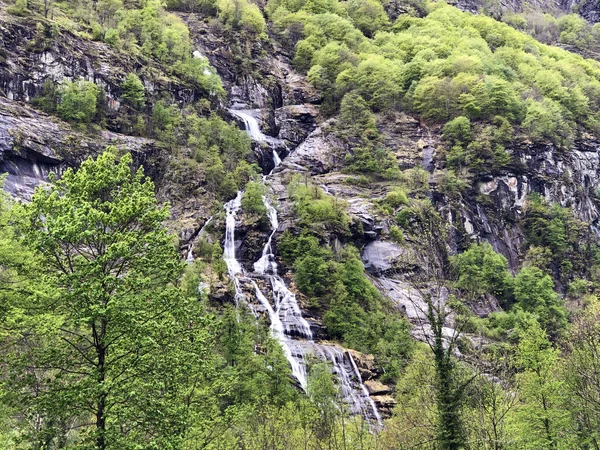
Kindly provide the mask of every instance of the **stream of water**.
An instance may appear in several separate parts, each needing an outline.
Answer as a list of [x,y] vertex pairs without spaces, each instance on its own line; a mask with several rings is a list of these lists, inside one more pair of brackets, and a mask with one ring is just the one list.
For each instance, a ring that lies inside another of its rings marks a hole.
[[[314,341],[310,325],[304,317],[294,293],[290,291],[285,281],[279,274],[272,243],[279,226],[277,211],[266,195],[262,198],[270,221],[271,231],[262,251],[260,258],[254,263],[254,273],[246,273],[236,257],[235,232],[237,221],[236,217],[241,208],[241,199],[243,194],[240,190],[234,199],[225,204],[226,218],[226,225],[224,249],[224,260],[227,266],[228,274],[234,283],[236,294],[236,304],[246,298],[240,281],[249,281],[253,287],[256,300],[269,316],[271,334],[281,345],[294,375],[303,390],[308,391],[308,372],[307,365],[312,357],[327,361],[331,364],[333,373],[339,381],[341,394],[352,415],[362,415],[365,419],[381,423],[381,417],[362,380],[357,365],[350,354],[337,346],[321,344]],[[261,142],[268,142],[268,138],[261,132],[257,121],[251,115],[239,110],[231,110],[231,113],[243,120],[252,139]],[[281,161],[273,148],[273,161],[276,168]],[[263,176],[263,183],[268,187],[268,178]],[[270,301],[265,292],[267,288],[270,292]],[[257,309],[251,306],[252,311],[256,314]]]

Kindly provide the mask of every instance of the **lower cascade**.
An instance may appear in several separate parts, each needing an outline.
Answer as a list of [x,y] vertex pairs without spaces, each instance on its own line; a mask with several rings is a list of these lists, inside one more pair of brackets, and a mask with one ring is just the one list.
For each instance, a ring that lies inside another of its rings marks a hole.
[[[310,325],[303,316],[295,295],[289,289],[285,281],[278,273],[278,268],[272,246],[272,241],[278,229],[278,220],[277,211],[266,196],[262,197],[270,222],[271,230],[260,257],[254,264],[254,273],[246,273],[236,257],[235,235],[236,217],[241,208],[242,190],[234,199],[225,204],[226,218],[226,225],[224,247],[224,258],[229,276],[234,283],[236,305],[247,299],[241,281],[254,287],[255,297],[259,305],[247,304],[256,317],[261,312],[266,312],[269,316],[271,333],[281,345],[292,370],[293,375],[306,393],[308,386],[307,364],[312,357],[327,361],[331,364],[333,374],[339,379],[341,394],[352,415],[359,415],[370,421],[382,423],[380,415],[364,384],[357,366],[350,353],[336,346],[321,344],[314,341]],[[253,138],[259,129],[255,119],[248,115],[243,119]],[[257,280],[265,280],[270,287],[271,299],[262,291]],[[274,157],[275,168],[281,160]],[[267,177],[263,177],[263,183],[268,186]]]

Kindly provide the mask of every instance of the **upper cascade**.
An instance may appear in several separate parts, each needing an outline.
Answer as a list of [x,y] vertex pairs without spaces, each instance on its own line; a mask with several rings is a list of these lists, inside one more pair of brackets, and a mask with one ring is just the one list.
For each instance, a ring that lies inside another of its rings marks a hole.
[[258,121],[251,113],[257,114],[255,110],[237,109],[229,109],[229,112],[235,117],[239,118],[244,124],[245,129],[248,133],[253,141],[271,148],[272,154],[271,159],[272,157],[273,171],[281,162],[281,158],[277,152],[277,148],[287,148],[285,142],[277,138],[265,135],[261,130]]

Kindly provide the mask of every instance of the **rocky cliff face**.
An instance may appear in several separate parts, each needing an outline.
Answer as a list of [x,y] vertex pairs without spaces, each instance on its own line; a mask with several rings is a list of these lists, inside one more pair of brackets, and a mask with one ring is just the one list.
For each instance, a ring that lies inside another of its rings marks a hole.
[[[273,40],[244,44],[214,24],[200,23],[189,15],[181,14],[191,30],[197,54],[207,57],[222,78],[228,94],[228,102],[220,109],[224,116],[243,125],[228,109],[251,110],[263,133],[277,142],[275,150],[285,159],[270,178],[270,186],[278,203],[279,219],[278,237],[285,229],[293,228],[296,220],[287,190],[290,176],[302,174],[347,205],[347,212],[362,231],[349,237],[330,235],[333,246],[342,239],[351,240],[361,251],[364,264],[376,287],[395,302],[413,323],[423,325],[425,305],[406,282],[404,273],[417,268],[403,266],[415,243],[398,244],[389,240],[390,219],[379,211],[378,202],[385,197],[389,183],[358,184],[342,170],[349,147],[335,132],[336,117],[326,119],[319,116],[319,95],[290,65],[290,56]],[[160,76],[162,69],[157,65],[118,54],[103,44],[87,41],[65,32],[48,43],[44,35],[31,24],[3,15],[0,19],[0,91],[0,171],[8,173],[5,189],[18,198],[28,200],[36,186],[47,181],[49,171],[60,172],[111,145],[130,151],[156,181],[162,200],[170,199],[178,187],[169,176],[169,152],[154,141],[107,131],[91,133],[75,129],[67,124],[31,108],[24,103],[39,93],[44,80],[82,77],[103,86],[108,100],[110,130],[119,129],[115,120],[119,107],[120,84],[127,72],[139,71],[149,93],[167,92],[184,105],[194,99],[194,91],[176,79]],[[429,129],[415,118],[403,113],[381,117],[377,122],[385,144],[393,152],[401,169],[420,167],[430,173],[431,199],[452,230],[448,243],[449,252],[456,252],[466,242],[482,240],[490,242],[496,250],[506,256],[513,270],[519,267],[523,258],[523,231],[520,220],[527,195],[536,191],[548,200],[569,208],[596,233],[599,227],[600,143],[590,135],[582,137],[566,150],[547,145],[520,142],[510,149],[518,163],[510,170],[475,180],[472,187],[458,198],[449,199],[438,191],[437,184],[442,168],[435,151],[440,145],[440,131]],[[175,201],[171,226],[179,232],[183,249],[191,242],[211,215],[212,193],[200,190],[196,195]],[[239,230],[241,263],[250,268],[259,255],[269,230],[254,222]],[[379,406],[390,407],[389,389],[377,382],[369,358],[357,355],[371,395],[380,397]],[[255,145],[256,158],[267,173],[273,168],[272,143],[268,138],[265,145]],[[498,308],[494,300],[477,306],[476,314],[485,315]],[[224,224],[217,217],[213,223],[213,239],[219,239]],[[480,3],[458,2],[463,9],[478,10]],[[507,2],[502,5],[515,11],[523,7],[517,2]],[[423,326],[413,329],[419,339],[427,339]],[[584,5],[590,20],[595,20],[595,10]],[[539,8],[556,8],[554,4],[541,2]],[[223,285],[220,299],[228,299]],[[575,5],[560,5],[566,11]]]
[[133,154],[137,164],[144,165],[150,175],[158,176],[160,171],[161,146],[149,139],[129,136],[108,131],[92,135],[73,128],[69,125],[48,115],[35,110],[21,103],[0,97],[0,172],[8,174],[4,189],[17,199],[28,200],[37,186],[48,181],[48,177],[51,172],[59,174],[67,167],[77,166],[83,159],[91,155],[97,155],[109,145]]
[[46,79],[58,82],[64,79],[73,80],[81,78],[93,82],[103,89],[106,96],[107,110],[107,126],[114,131],[119,131],[118,113],[121,106],[119,99],[121,92],[121,84],[127,74],[133,72],[138,73],[144,84],[152,105],[152,99],[162,93],[167,93],[181,104],[188,104],[200,94],[191,86],[172,76],[167,75],[164,67],[154,60],[141,57],[134,57],[127,53],[116,51],[106,44],[82,38],[63,28],[54,28],[49,21],[16,17],[0,10],[0,73],[0,94],[11,100],[28,102],[40,93]]
[[540,0],[527,1],[519,0],[500,0],[499,2],[486,0],[455,0],[447,2],[465,11],[476,13],[483,9],[496,14],[502,11],[519,13],[524,12],[536,12],[549,13],[553,15],[558,15],[575,13],[580,15],[590,22],[595,23],[600,22],[600,7],[595,0],[560,0],[556,1]]

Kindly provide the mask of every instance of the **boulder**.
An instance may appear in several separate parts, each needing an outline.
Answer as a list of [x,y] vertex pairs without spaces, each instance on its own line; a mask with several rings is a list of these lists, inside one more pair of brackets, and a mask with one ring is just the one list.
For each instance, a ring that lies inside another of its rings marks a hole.
[[367,271],[372,274],[380,274],[385,273],[392,269],[396,261],[405,254],[405,250],[397,244],[393,242],[380,240],[376,240],[366,245],[362,252],[362,256],[363,262]]
[[392,388],[376,380],[368,380],[364,382],[364,384],[368,391],[370,396],[374,396],[391,394]]
[[277,128],[279,128],[279,139],[286,140],[297,145],[303,141],[315,128],[315,122],[318,112],[314,105],[306,104],[301,105],[292,105],[281,107],[275,111],[275,120]]

